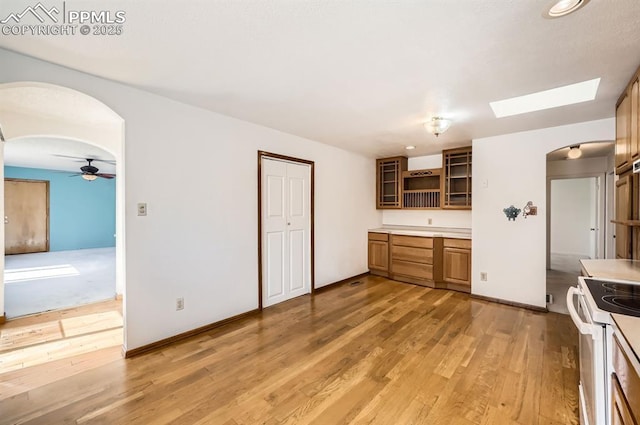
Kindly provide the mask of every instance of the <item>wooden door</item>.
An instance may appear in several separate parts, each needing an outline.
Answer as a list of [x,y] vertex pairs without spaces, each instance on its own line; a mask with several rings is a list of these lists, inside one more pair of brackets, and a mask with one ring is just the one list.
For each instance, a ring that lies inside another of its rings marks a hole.
[[461,248],[445,247],[443,250],[443,277],[444,281],[451,283],[467,285],[471,284],[471,250]]
[[310,292],[311,270],[310,229],[311,225],[310,204],[310,166],[267,158],[263,158],[261,167],[262,241],[263,306],[269,306]]
[[[631,174],[620,178],[616,183],[616,198],[615,202],[616,206],[616,221],[623,221],[631,219],[632,207],[632,192],[631,187],[632,185]],[[631,258],[630,245],[630,227],[622,224],[616,224],[616,258],[623,259]]]
[[44,181],[9,179],[5,179],[5,254],[19,254],[41,252],[49,251],[49,181]]

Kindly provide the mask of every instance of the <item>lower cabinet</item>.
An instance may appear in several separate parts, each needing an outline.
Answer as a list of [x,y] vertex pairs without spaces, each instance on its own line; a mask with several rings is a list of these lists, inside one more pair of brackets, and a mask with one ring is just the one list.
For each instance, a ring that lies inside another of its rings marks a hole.
[[611,401],[611,425],[637,425],[640,418],[640,397],[637,396],[640,392],[640,377],[636,369],[627,355],[616,335],[613,339],[614,343],[612,348],[613,366],[614,372],[612,376]]
[[444,239],[443,246],[443,279],[447,284],[459,286],[459,288],[450,288],[470,291],[471,281],[471,241],[460,239]]
[[471,241],[467,239],[454,239],[438,237],[409,236],[370,232],[368,238],[368,260],[370,273],[375,275],[388,277],[394,280],[435,288],[451,289],[470,293],[471,285]]
[[416,236],[391,235],[390,245],[391,255],[391,265],[390,276],[392,279],[416,284],[426,286],[434,287],[434,282],[441,274],[440,250],[438,248],[437,238],[420,237]]
[[376,233],[370,232],[368,236],[368,266],[371,274],[387,277],[389,276],[389,248],[388,239],[389,235],[385,233]]

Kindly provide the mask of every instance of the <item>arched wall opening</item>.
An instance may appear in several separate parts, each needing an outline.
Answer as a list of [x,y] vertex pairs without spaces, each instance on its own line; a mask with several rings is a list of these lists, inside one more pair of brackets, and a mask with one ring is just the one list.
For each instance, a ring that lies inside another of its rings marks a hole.
[[[61,86],[37,82],[0,83],[0,124],[5,141],[15,143],[30,139],[49,140],[53,143],[67,141],[82,142],[108,152],[115,159],[116,189],[116,293],[123,296],[126,290],[125,271],[125,212],[124,120],[108,106],[89,95]],[[5,310],[4,276],[0,276],[0,307],[3,314]],[[4,217],[4,187],[0,187],[0,209]],[[0,245],[4,253],[4,227],[0,227]],[[4,142],[0,150],[0,158],[4,166],[5,154]],[[4,271],[4,256],[0,256],[0,263]],[[126,329],[126,312],[123,306],[124,325]],[[4,181],[4,167],[0,167],[0,172]]]

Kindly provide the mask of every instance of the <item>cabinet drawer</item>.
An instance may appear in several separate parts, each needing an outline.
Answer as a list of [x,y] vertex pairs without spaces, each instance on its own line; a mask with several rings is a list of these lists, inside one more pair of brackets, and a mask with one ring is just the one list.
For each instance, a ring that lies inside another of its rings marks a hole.
[[421,248],[402,246],[398,246],[392,245],[391,249],[392,257],[393,261],[399,260],[403,261],[407,261],[425,264],[433,264],[433,250],[426,248]]
[[443,242],[444,247],[458,248],[467,249],[471,249],[471,240],[469,239],[453,239],[445,238]]
[[433,238],[414,236],[391,235],[391,240],[393,245],[406,246],[410,247],[425,248],[433,248]]
[[395,273],[411,277],[422,279],[433,280],[433,267],[432,265],[409,262],[403,261],[393,260],[391,268],[392,273]]
[[389,235],[390,234],[384,233],[369,232],[368,235],[368,239],[371,240],[384,241],[388,241]]
[[632,414],[636,418],[640,418],[640,397],[637,396],[640,394],[640,377],[631,363],[620,344],[617,334],[614,338],[613,351],[613,365],[615,373],[621,389],[627,401]]

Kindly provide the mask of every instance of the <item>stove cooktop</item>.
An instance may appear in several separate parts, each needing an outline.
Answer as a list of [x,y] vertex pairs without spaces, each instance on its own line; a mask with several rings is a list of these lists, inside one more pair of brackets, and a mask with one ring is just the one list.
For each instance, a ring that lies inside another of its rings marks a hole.
[[598,308],[607,312],[640,317],[640,284],[638,285],[590,279],[585,278],[584,280],[595,301]]

